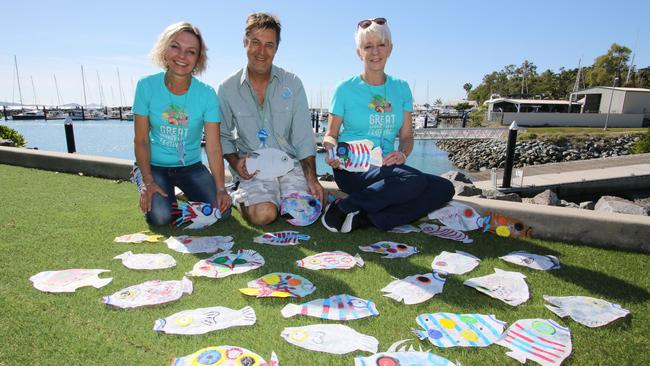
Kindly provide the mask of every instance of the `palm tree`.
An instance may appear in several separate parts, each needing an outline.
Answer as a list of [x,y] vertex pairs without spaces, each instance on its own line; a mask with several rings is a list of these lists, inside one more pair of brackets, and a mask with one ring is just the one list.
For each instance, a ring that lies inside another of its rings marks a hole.
[[467,97],[468,97],[469,93],[471,90],[473,86],[472,84],[468,82],[463,85],[463,88],[466,92]]

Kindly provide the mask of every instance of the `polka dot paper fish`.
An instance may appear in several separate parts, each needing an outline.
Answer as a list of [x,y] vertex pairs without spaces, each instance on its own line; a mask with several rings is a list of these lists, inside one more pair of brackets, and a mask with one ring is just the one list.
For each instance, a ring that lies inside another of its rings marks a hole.
[[313,196],[304,192],[294,192],[282,198],[281,204],[280,215],[290,215],[292,218],[287,220],[287,222],[295,226],[306,226],[310,225],[317,220],[321,213],[322,209],[321,202]]
[[157,280],[149,281],[136,285],[125,288],[109,296],[105,296],[102,300],[105,304],[120,308],[133,308],[158,305],[178,300],[185,294],[191,294],[193,290],[192,282],[185,277],[179,281],[165,281]]
[[222,278],[231,275],[244,273],[262,267],[265,263],[264,258],[256,251],[248,249],[242,249],[234,253],[229,251],[217,254],[196,263],[191,271],[186,274],[190,276],[198,276],[214,278]]
[[111,271],[103,269],[67,269],[65,270],[41,272],[31,277],[30,280],[35,288],[41,291],[54,293],[71,292],[75,292],[77,288],[88,286],[92,286],[98,288],[105,286],[111,282],[113,278],[99,278],[98,274]]
[[526,302],[529,298],[529,292],[528,287],[525,281],[526,276],[520,273],[504,271],[495,267],[495,273],[490,275],[470,279],[465,281],[464,284],[471,287],[492,297],[500,300],[512,306],[516,306]]
[[532,228],[524,224],[520,221],[516,220],[494,212],[489,212],[485,218],[483,224],[483,232],[489,231],[495,233],[499,236],[504,237],[530,237],[532,234]]
[[437,274],[431,273],[426,274],[420,274],[407,277],[403,279],[397,279],[393,281],[385,287],[381,289],[385,296],[393,299],[399,302],[403,300],[406,305],[418,304],[426,301],[438,294],[442,292],[446,280]]
[[460,231],[447,227],[431,223],[423,223],[419,225],[423,233],[441,238],[446,239],[457,241],[464,243],[472,243],[473,239],[469,238],[466,234]]
[[484,218],[473,208],[463,203],[452,200],[444,207],[434,211],[428,214],[428,218],[432,220],[438,220],[441,224],[456,230],[463,231],[468,231],[475,230],[482,227]]
[[366,300],[353,296],[345,294],[329,296],[328,298],[318,299],[300,305],[294,304],[287,304],[281,311],[283,317],[288,318],[297,315],[302,315],[332,320],[345,321],[359,319],[371,316],[378,316],[379,312],[377,311],[375,303],[370,300]]
[[265,233],[261,235],[254,238],[253,241],[257,243],[264,244],[279,246],[289,246],[296,245],[300,244],[300,240],[310,240],[310,236],[294,231],[282,231],[276,232]]
[[337,146],[329,151],[330,159],[338,158],[340,162],[340,168],[352,172],[363,172],[368,171],[370,165],[378,166],[382,166],[382,151],[380,147],[373,148],[373,143],[369,140],[356,140],[358,141],[339,142]]
[[155,253],[133,254],[130,250],[113,258],[115,259],[121,259],[124,266],[131,269],[140,270],[151,270],[171,268],[176,266],[176,262],[172,256],[162,253]]
[[188,355],[177,358],[172,358],[171,362],[171,366],[279,366],[279,362],[276,354],[272,353],[271,359],[268,362],[259,355],[245,348],[227,345],[207,347]]
[[445,348],[460,346],[461,347],[485,347],[490,345],[499,339],[503,332],[506,323],[497,319],[494,315],[445,313],[439,312],[440,313],[426,314],[419,315],[415,320],[421,329],[413,330],[417,337],[422,340],[427,339],[434,345],[438,347]]
[[309,350],[334,354],[345,354],[359,350],[376,353],[378,349],[378,342],[376,338],[358,332],[347,326],[339,324],[317,324],[306,326],[285,328],[280,335],[289,343]]
[[495,343],[510,349],[511,351],[506,353],[509,357],[513,358],[523,364],[528,360],[535,362],[543,366],[550,366],[559,365],[571,354],[572,350],[571,333],[569,329],[561,326],[552,320],[542,319],[521,319],[512,324],[499,340]]
[[512,252],[505,256],[499,257],[499,258],[508,262],[533,269],[546,271],[560,268],[560,263],[557,257],[550,255],[543,255],[533,254],[523,251],[515,251],[517,252]]
[[399,258],[403,258],[418,253],[417,247],[401,243],[398,243],[390,241],[382,241],[375,243],[368,246],[359,246],[359,249],[365,252],[372,252],[382,254],[384,254],[384,258],[390,258],[388,259]]
[[124,235],[115,237],[114,241],[120,243],[140,243],[145,242],[154,243],[159,241],[164,235],[154,235],[141,232],[142,233],[137,233]]
[[196,335],[237,326],[248,326],[253,325],[256,321],[256,315],[253,307],[247,306],[239,310],[235,310],[225,307],[217,306],[215,307],[201,308],[181,311],[165,318],[156,320],[153,330],[159,332],[163,332],[168,334],[191,335]]
[[178,237],[170,236],[165,242],[169,248],[175,251],[186,254],[207,253],[215,253],[221,251],[228,251],[234,246],[233,236],[191,236],[183,235]]
[[471,271],[479,265],[480,259],[466,252],[456,250],[454,254],[446,251],[441,252],[438,256],[436,256],[432,262],[432,270],[442,274],[464,274]]
[[364,265],[364,261],[358,254],[354,256],[342,251],[335,251],[331,252],[324,252],[309,256],[297,261],[297,266],[312,270],[319,270],[324,269],[328,270],[333,269],[350,269],[356,266],[360,267]]
[[618,304],[611,303],[605,300],[590,297],[580,296],[576,296],[556,297],[544,295],[544,300],[555,306],[545,305],[547,308],[560,317],[570,317],[575,321],[588,327],[598,327],[603,326],[617,319],[627,316],[630,312],[623,308]]
[[417,352],[411,345],[410,348],[401,345],[409,340],[403,340],[395,343],[385,352],[381,352],[370,356],[356,356],[354,366],[422,366],[426,365],[437,366],[460,366],[442,357],[421,349]]
[[217,222],[221,217],[221,213],[218,208],[215,207],[208,203],[200,202],[191,202],[181,202],[174,204],[174,210],[171,212],[179,217],[174,221],[177,227],[182,227],[185,229],[203,229]]
[[302,298],[314,292],[316,288],[312,282],[301,276],[289,273],[275,272],[266,275],[247,283],[247,288],[240,289],[240,292],[250,296],[263,297],[293,297]]

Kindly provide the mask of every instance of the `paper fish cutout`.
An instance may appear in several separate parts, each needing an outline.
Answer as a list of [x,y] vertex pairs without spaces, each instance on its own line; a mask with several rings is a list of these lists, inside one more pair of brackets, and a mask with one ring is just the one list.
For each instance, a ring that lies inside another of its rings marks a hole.
[[394,229],[389,230],[389,232],[394,233],[398,233],[402,234],[414,232],[418,232],[422,231],[419,228],[409,224],[405,225],[403,225],[392,228]]
[[431,223],[423,223],[419,225],[423,233],[441,238],[446,239],[457,241],[464,243],[472,243],[473,239],[469,238],[466,234],[460,231],[450,228]]
[[432,270],[442,274],[463,274],[471,271],[479,265],[480,259],[466,252],[456,250],[454,254],[446,251],[441,252],[438,256],[436,256],[432,262]]
[[498,340],[502,334],[506,323],[497,319],[494,315],[472,314],[462,314],[437,312],[439,313],[418,315],[416,322],[422,329],[412,330],[420,340],[428,339],[434,345],[438,347],[444,348],[460,346],[461,347],[486,347]]
[[418,253],[417,247],[401,243],[398,243],[390,241],[382,241],[375,243],[368,246],[358,246],[359,249],[365,252],[372,252],[386,255],[383,257],[388,259],[399,258],[403,258]]
[[544,366],[560,365],[572,352],[571,333],[569,329],[561,326],[552,320],[542,319],[521,319],[512,324],[499,340],[495,343],[510,349],[511,351],[506,353],[509,357],[513,358],[523,364],[530,360]]
[[579,296],[556,297],[544,295],[544,300],[556,306],[545,305],[547,308],[560,317],[565,317],[569,316],[575,321],[589,327],[598,327],[603,326],[617,319],[628,315],[629,311],[623,308],[618,304],[611,303],[605,300],[589,297]]
[[165,281],[157,280],[149,281],[122,289],[112,295],[103,297],[103,303],[120,308],[133,308],[147,306],[152,306],[171,302],[180,299],[185,293],[190,294],[193,292],[193,286],[191,281],[185,277],[179,281]]
[[533,254],[523,251],[515,251],[517,252],[512,252],[505,256],[499,257],[499,258],[511,263],[527,267],[538,270],[551,270],[560,268],[560,263],[558,258],[554,256],[550,255],[543,255]]
[[196,335],[237,326],[246,326],[253,325],[256,321],[256,315],[253,307],[247,306],[239,310],[235,310],[225,307],[217,306],[215,307],[201,308],[181,311],[165,318],[156,320],[153,330],[159,332],[163,332],[168,334],[191,335]]
[[303,315],[325,319],[342,321],[359,319],[371,316],[378,316],[379,312],[377,311],[375,303],[370,300],[366,300],[353,296],[345,294],[329,296],[328,298],[318,299],[300,305],[294,304],[287,304],[280,312],[286,319],[295,315]]
[[181,202],[173,204],[174,209],[171,214],[178,215],[180,216],[174,221],[177,227],[184,227],[184,229],[203,229],[217,222],[221,217],[221,213],[219,209],[208,203],[200,202]]
[[464,284],[471,287],[492,297],[500,300],[512,306],[516,306],[526,302],[529,298],[529,292],[528,287],[525,281],[526,276],[520,273],[504,271],[495,267],[495,273],[490,275],[469,279],[464,282]]
[[490,231],[502,237],[530,237],[532,234],[532,228],[519,221],[490,211],[484,219],[483,226],[483,232]]
[[294,160],[283,151],[275,148],[264,148],[253,151],[251,154],[246,160],[246,170],[252,174],[255,172],[258,179],[270,179],[282,176],[294,169]]
[[173,257],[167,254],[157,253],[133,254],[130,250],[113,258],[115,259],[121,259],[124,266],[131,269],[140,270],[150,270],[171,268],[176,266],[176,262]]
[[273,351],[271,358],[268,362],[259,355],[245,348],[225,345],[204,348],[193,353],[179,358],[173,357],[171,361],[171,366],[207,366],[209,365],[216,366],[280,366],[277,356]]
[[175,251],[186,254],[207,253],[215,253],[219,251],[228,251],[234,246],[233,236],[191,236],[183,235],[178,237],[170,236],[165,242],[169,248]]
[[382,166],[382,151],[380,147],[373,148],[373,143],[369,140],[356,140],[358,141],[341,142],[333,149],[328,152],[330,155],[330,159],[337,158],[340,162],[340,168],[352,172],[363,172],[368,171],[370,165],[378,166]]
[[483,217],[473,208],[463,203],[452,200],[444,207],[434,211],[428,214],[428,218],[432,220],[438,220],[443,225],[459,231],[471,231],[483,227]]
[[306,226],[311,224],[317,220],[321,213],[322,209],[321,203],[318,199],[307,193],[303,192],[294,192],[282,198],[280,212],[281,215],[289,215],[293,218],[287,220],[287,222],[295,226]]
[[394,299],[399,302],[403,300],[405,304],[409,305],[421,303],[427,301],[437,294],[442,293],[446,279],[442,278],[437,274],[432,273],[409,276],[403,279],[397,279],[393,281],[380,291],[385,292],[384,296]]
[[155,235],[143,233],[135,233],[133,234],[129,234],[115,237],[114,241],[120,243],[138,243],[147,242],[151,243],[158,242],[164,235]]
[[378,349],[378,342],[376,338],[358,332],[347,326],[339,324],[318,324],[306,326],[285,328],[280,335],[289,343],[309,350],[334,354],[346,354],[358,350],[376,353]]
[[200,276],[214,278],[222,278],[231,275],[244,273],[259,268],[265,264],[264,258],[256,251],[248,249],[241,249],[236,252],[232,252],[228,251],[214,255],[206,259],[201,260],[195,264],[192,270],[185,275],[191,276]]
[[261,235],[254,238],[253,241],[257,243],[264,244],[279,246],[289,246],[296,245],[300,244],[300,240],[310,240],[310,235],[301,234],[296,231],[281,231],[277,232],[265,233]]
[[363,259],[358,254],[354,256],[342,251],[335,251],[331,252],[322,252],[309,256],[297,261],[297,266],[312,270],[331,269],[350,269],[356,266],[362,267],[364,263]]
[[248,288],[243,288],[239,291],[249,296],[264,297],[293,297],[302,298],[314,292],[316,288],[312,282],[301,276],[289,273],[274,272],[247,283]]
[[101,269],[67,269],[65,270],[41,272],[29,278],[35,288],[41,291],[54,293],[71,292],[75,292],[78,287],[91,286],[98,288],[105,286],[111,282],[113,278],[107,278],[103,279],[98,277],[99,273],[110,272],[109,270]]
[[420,348],[419,351],[414,350],[413,345],[408,348],[400,345],[410,340],[403,340],[394,343],[386,352],[381,352],[367,357],[359,356],[355,358],[354,366],[368,366],[372,365],[387,366],[422,366],[426,365],[437,366],[461,366],[453,363],[447,359]]

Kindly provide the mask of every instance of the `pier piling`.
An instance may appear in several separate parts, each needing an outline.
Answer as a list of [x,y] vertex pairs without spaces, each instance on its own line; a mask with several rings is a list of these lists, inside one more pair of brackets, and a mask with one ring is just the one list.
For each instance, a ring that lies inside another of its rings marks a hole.
[[517,137],[518,127],[515,120],[513,121],[509,128],[508,142],[507,142],[505,166],[503,176],[502,188],[511,188],[511,183],[512,170],[514,163],[514,158],[516,141]]
[[72,120],[70,117],[67,117],[64,124],[68,153],[75,153],[76,151],[74,135]]

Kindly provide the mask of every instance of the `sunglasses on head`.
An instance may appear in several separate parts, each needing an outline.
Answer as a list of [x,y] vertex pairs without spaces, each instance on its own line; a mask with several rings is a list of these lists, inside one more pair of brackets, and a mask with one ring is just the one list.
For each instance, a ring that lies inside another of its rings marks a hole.
[[358,27],[365,29],[369,27],[373,22],[381,26],[381,25],[385,25],[388,21],[384,18],[379,17],[381,18],[369,19],[363,20],[358,23]]

